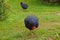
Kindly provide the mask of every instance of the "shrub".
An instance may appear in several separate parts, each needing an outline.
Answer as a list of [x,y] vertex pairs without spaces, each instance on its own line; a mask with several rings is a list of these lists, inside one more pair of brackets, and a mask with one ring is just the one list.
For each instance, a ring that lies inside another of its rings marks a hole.
[[0,0],[0,21],[4,20],[5,18],[6,20],[6,15],[5,10],[6,10],[4,5],[4,1],[6,0]]

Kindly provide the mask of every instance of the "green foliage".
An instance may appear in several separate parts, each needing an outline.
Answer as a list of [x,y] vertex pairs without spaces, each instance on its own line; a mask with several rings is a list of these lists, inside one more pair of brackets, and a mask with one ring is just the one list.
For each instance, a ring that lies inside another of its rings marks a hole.
[[5,18],[6,20],[5,16],[6,18],[5,10],[6,10],[4,5],[4,1],[6,0],[1,0],[0,3],[0,21],[4,20]]

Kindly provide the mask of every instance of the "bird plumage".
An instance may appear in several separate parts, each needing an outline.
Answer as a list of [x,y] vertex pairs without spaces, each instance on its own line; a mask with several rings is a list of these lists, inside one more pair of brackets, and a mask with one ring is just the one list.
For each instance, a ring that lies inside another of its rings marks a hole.
[[33,30],[35,26],[35,28],[37,28],[39,24],[38,18],[36,16],[30,15],[31,16],[27,16],[24,21],[25,23],[26,28],[30,29],[28,30]]
[[20,2],[20,4],[23,9],[27,9],[28,7],[28,5],[22,2]]

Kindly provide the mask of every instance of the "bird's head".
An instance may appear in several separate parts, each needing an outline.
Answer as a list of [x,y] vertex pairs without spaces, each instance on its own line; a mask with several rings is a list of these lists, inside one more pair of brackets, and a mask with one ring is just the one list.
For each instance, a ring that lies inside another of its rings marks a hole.
[[23,4],[23,2],[20,2],[20,4]]

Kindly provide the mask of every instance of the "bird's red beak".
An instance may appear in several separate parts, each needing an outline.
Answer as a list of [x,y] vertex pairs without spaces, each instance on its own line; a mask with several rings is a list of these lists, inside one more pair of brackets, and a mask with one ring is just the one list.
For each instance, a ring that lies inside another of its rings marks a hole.
[[32,26],[32,30],[36,29],[36,27],[34,26]]

